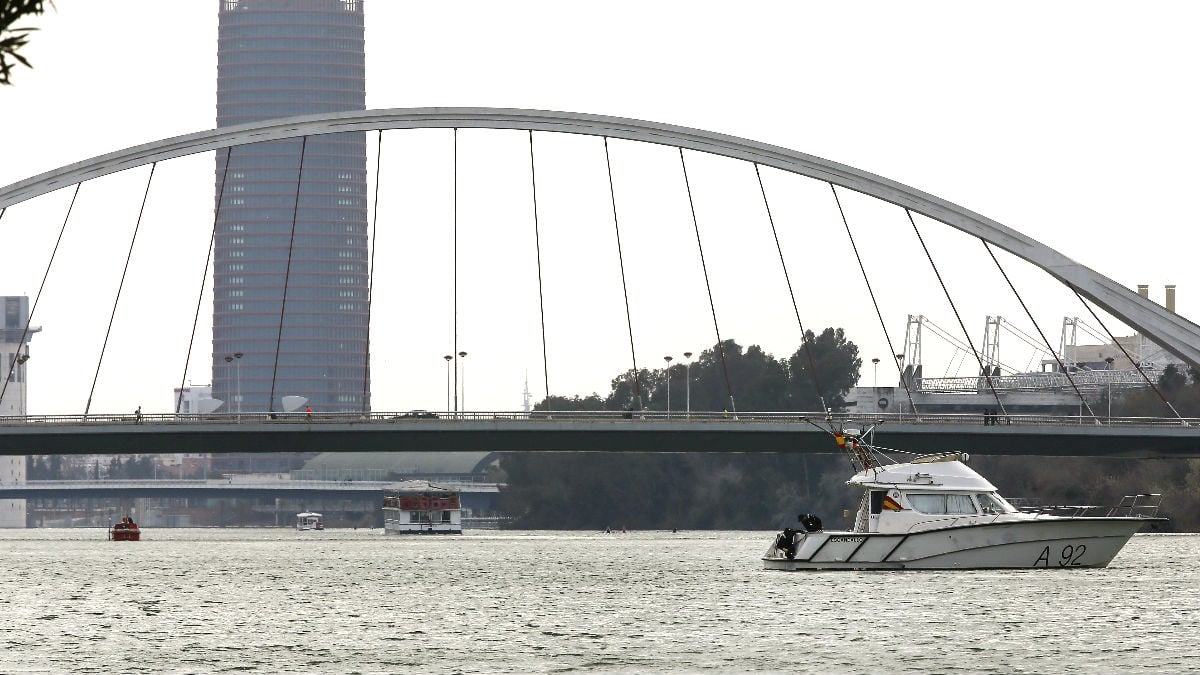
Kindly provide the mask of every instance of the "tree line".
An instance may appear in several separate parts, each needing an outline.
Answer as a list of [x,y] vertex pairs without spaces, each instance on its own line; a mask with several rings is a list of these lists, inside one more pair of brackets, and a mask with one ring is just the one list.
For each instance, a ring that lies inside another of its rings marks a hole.
[[86,465],[81,465],[66,463],[62,455],[26,456],[26,479],[31,480],[86,480],[113,479],[151,479],[156,477],[153,455],[111,456],[108,462],[103,466],[98,462]]
[[660,369],[630,369],[613,378],[609,392],[603,397],[596,393],[585,396],[551,396],[535,405],[537,411],[607,410],[611,411],[666,410],[668,401],[668,382],[673,409],[682,411],[689,397],[691,409],[704,412],[728,411],[732,408],[757,411],[818,411],[844,408],[846,394],[858,379],[862,362],[856,345],[847,339],[842,329],[827,328],[818,336],[809,331],[804,335],[810,349],[801,346],[789,357],[777,359],[755,344],[744,348],[734,340],[727,340],[703,352],[690,364],[675,363]]
[[[513,518],[511,526],[518,529],[772,529],[792,523],[799,512],[822,512],[839,515],[847,499],[855,499],[843,485],[851,466],[843,455],[700,453],[647,453],[631,452],[587,453],[505,453],[500,460],[507,486],[500,494],[500,508]],[[807,331],[804,343],[786,358],[776,358],[757,345],[743,347],[731,338],[704,351],[690,365],[675,363],[660,369],[627,370],[614,377],[606,395],[551,396],[535,405],[536,411],[606,411],[666,410],[669,381],[671,408],[683,411],[690,390],[690,408],[695,412],[750,411],[816,411],[845,408],[845,395],[858,379],[862,362],[857,349],[841,328],[827,328],[819,334]]]

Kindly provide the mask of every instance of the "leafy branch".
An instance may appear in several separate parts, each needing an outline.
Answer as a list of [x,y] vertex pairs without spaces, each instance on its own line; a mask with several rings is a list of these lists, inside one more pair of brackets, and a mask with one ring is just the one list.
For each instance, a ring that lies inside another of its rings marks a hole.
[[30,62],[18,52],[28,44],[30,33],[38,29],[29,27],[13,27],[14,23],[26,15],[41,14],[44,10],[45,0],[0,0],[0,85],[11,85],[11,73],[18,63],[32,69]]

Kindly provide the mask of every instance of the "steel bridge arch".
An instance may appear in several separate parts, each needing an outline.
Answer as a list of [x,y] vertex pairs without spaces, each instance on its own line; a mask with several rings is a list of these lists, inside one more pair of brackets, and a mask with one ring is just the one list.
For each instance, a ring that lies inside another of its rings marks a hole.
[[778,146],[699,129],[633,119],[582,113],[478,107],[380,109],[280,118],[188,134],[120,150],[66,166],[0,188],[0,209],[69,185],[150,163],[239,145],[340,132],[398,129],[471,128],[528,130],[602,136],[672,146],[753,162],[826,182],[900,206],[987,241],[1035,265],[1200,370],[1200,326],[1144,298],[1120,284],[1049,247],[994,220],[923,191],[856,168]]

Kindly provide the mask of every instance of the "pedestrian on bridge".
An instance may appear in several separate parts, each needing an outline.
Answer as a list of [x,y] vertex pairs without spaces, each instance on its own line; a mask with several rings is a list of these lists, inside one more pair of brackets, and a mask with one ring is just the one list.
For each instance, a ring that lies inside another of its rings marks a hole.
[[141,406],[139,405],[135,411],[135,420],[136,424],[142,424],[143,420],[143,414],[142,416]]

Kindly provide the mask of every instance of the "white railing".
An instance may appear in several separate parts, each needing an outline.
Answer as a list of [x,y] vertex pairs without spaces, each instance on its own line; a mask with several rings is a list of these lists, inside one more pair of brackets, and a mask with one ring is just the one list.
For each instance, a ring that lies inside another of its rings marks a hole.
[[[1082,389],[1094,389],[1108,387],[1115,389],[1146,387],[1146,379],[1135,370],[1080,370],[1072,372],[1070,381],[1062,372],[1033,373],[995,376],[991,377],[991,386],[1000,391],[1073,391],[1073,385]],[[956,393],[990,391],[987,378],[980,376],[933,378],[918,378],[913,380],[913,390],[925,393]],[[1163,371],[1146,369],[1146,377],[1156,382]]]

